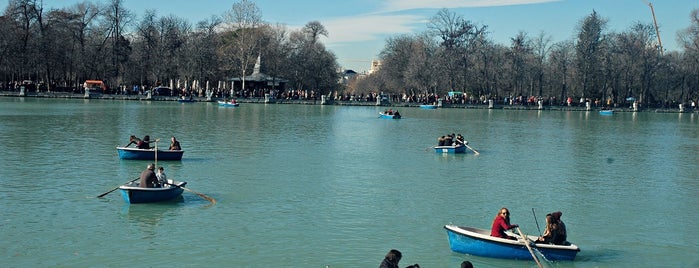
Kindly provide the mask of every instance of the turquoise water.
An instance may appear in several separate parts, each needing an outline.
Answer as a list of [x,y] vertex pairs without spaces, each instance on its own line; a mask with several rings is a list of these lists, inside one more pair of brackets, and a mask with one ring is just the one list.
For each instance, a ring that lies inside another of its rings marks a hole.
[[[499,207],[509,207],[512,219],[526,233],[539,234],[532,208],[542,229],[545,213],[560,210],[569,232],[569,240],[583,249],[574,262],[543,262],[546,267],[698,267],[699,242],[692,236],[699,209],[699,158],[699,114],[619,113],[604,117],[595,112],[531,111],[402,108],[400,120],[377,119],[384,107],[243,104],[238,108],[220,108],[214,103],[181,104],[173,102],[0,98],[0,198],[3,204],[0,219],[0,258],[5,267],[165,266],[310,267],[377,267],[389,248],[403,251],[402,267],[417,262],[423,267],[457,267],[465,259],[480,267],[536,267],[533,261],[497,260],[450,252],[443,224],[453,224],[488,228]],[[177,136],[186,152],[182,161],[158,161],[170,178],[188,181],[188,188],[216,199],[215,205],[188,191],[173,203],[126,205],[116,190],[103,198],[94,197],[138,176],[148,162],[118,159],[115,146],[126,144],[131,134],[164,139]],[[461,133],[481,155],[443,155],[432,152],[438,135]]]

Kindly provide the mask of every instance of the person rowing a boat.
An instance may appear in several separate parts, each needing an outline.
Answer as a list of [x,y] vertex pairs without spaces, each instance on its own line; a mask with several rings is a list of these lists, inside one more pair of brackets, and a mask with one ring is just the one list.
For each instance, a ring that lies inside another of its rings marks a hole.
[[458,133],[455,139],[455,143],[457,146],[460,145],[468,144],[467,140],[466,142],[463,136],[459,133],[459,135]]
[[155,167],[156,166],[152,163],[148,164],[147,168],[141,173],[140,178],[140,184],[139,186],[143,188],[156,188],[156,187],[158,180],[156,175],[154,171]]
[[509,211],[507,208],[504,207],[499,210],[499,213],[495,217],[493,221],[491,232],[491,236],[496,237],[516,240],[516,237],[510,236],[505,233],[505,231],[511,229],[519,227],[517,224],[510,224]]
[[137,146],[142,142],[141,139],[137,138],[135,135],[131,135],[129,139],[130,142],[126,145],[123,147],[128,147],[132,144],[135,144]]
[[151,142],[154,142],[150,140],[150,136],[149,135],[145,135],[143,139],[139,143],[138,141],[137,145],[136,145],[138,149],[152,149],[152,147],[150,145]]

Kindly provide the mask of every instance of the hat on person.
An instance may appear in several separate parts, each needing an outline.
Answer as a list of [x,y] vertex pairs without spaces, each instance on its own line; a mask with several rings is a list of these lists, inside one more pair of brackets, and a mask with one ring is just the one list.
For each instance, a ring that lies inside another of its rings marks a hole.
[[551,215],[554,219],[558,221],[562,215],[562,212],[558,211],[551,213]]

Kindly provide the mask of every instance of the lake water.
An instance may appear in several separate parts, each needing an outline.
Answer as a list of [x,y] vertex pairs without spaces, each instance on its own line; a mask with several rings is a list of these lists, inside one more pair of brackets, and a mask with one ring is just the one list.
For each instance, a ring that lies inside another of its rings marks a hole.
[[[444,225],[451,224],[488,228],[501,206],[510,208],[512,223],[519,224],[525,233],[538,234],[537,221],[543,231],[545,214],[560,209],[569,232],[568,240],[582,248],[574,262],[543,262],[545,267],[699,267],[699,240],[693,237],[699,211],[699,113],[617,113],[609,117],[585,111],[528,111],[469,109],[400,109],[403,120],[377,119],[381,107],[258,104],[242,104],[237,108],[220,108],[214,103],[184,104],[169,102],[49,99],[0,97],[0,200],[0,260],[4,267],[82,267],[161,266],[186,267],[376,267],[391,248],[403,251],[402,267],[418,262],[423,267],[457,267],[465,259],[480,267],[536,267],[533,261],[489,259],[450,252]],[[180,140],[185,151],[182,161],[158,161],[170,178],[187,181],[188,188],[216,199],[215,205],[186,190],[182,199],[167,203],[126,205],[117,190],[100,199],[95,197],[137,177],[148,161],[119,160],[114,146],[126,144],[131,134],[164,139],[158,145],[165,147],[173,134]],[[463,134],[480,154],[446,155],[433,153],[437,137],[451,132]]]

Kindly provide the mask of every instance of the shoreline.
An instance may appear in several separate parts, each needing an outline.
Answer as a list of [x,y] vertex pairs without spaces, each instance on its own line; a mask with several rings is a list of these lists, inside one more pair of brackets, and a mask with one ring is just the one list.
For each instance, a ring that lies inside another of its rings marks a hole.
[[[51,98],[74,99],[118,100],[123,101],[166,101],[177,102],[179,98],[175,96],[154,96],[150,97],[143,95],[128,95],[102,94],[95,96],[86,97],[82,94],[63,92],[47,92],[29,93],[22,97],[18,91],[0,91],[0,97],[33,98]],[[319,99],[275,99],[267,102],[264,98],[238,98],[235,100],[239,103],[288,104],[313,105],[365,106],[402,107],[410,107],[419,108],[421,104],[412,102],[404,103],[404,102],[385,104],[378,104],[372,101],[339,101],[335,100],[330,103],[324,103]],[[444,103],[438,108],[457,109],[490,109],[513,110],[538,110],[561,111],[601,111],[603,107],[592,107],[588,108],[584,106],[545,106],[540,107],[537,105],[511,105],[495,104],[491,107],[487,104],[460,104]],[[672,108],[639,108],[637,111],[630,107],[626,108],[616,107],[612,109],[615,112],[644,112],[667,113],[694,113],[699,112],[699,110]],[[208,100],[204,97],[192,97],[197,102],[216,102],[224,98],[212,98]]]

